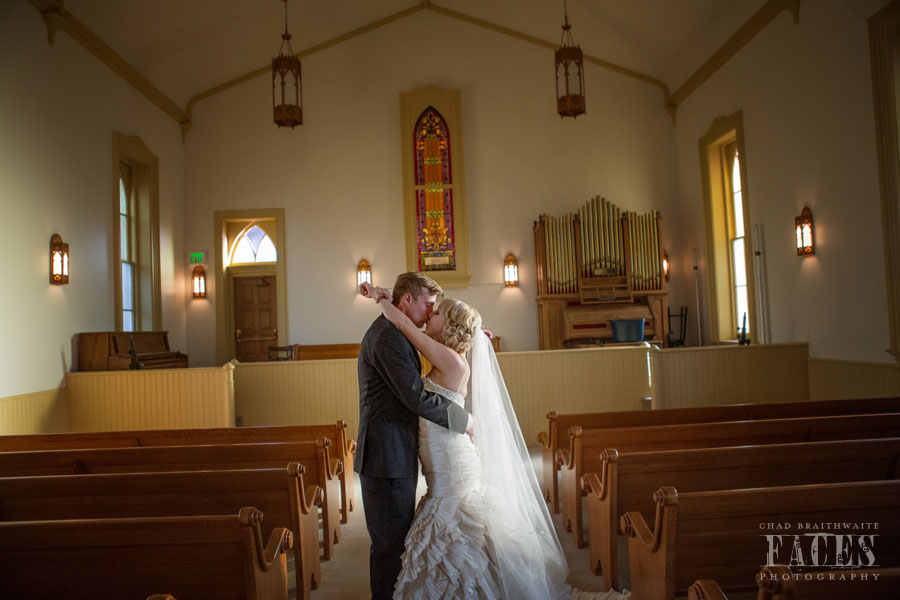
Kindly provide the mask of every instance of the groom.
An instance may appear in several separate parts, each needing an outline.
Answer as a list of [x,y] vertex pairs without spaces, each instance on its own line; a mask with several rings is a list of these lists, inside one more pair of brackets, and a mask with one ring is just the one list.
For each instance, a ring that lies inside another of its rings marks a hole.
[[[371,541],[370,558],[370,587],[373,600],[390,600],[400,569],[405,537],[413,521],[418,473],[418,416],[460,433],[470,430],[471,417],[466,411],[441,395],[425,391],[420,375],[421,363],[416,349],[397,328],[381,314],[372,324],[362,340],[358,361],[360,413],[354,469],[359,474],[366,521]],[[392,302],[420,328],[431,316],[436,297],[444,292],[435,281],[421,273],[409,272],[399,275],[393,288]]]

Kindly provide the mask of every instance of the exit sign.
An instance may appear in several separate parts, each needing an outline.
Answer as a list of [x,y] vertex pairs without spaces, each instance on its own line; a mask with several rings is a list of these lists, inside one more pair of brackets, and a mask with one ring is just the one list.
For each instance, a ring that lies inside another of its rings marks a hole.
[[204,261],[204,254],[203,250],[198,252],[190,252],[190,264],[202,264]]

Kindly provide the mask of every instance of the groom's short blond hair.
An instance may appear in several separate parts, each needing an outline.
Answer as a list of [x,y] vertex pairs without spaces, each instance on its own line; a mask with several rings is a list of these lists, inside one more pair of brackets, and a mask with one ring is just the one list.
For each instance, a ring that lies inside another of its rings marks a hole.
[[397,305],[404,294],[410,293],[414,301],[423,293],[423,289],[428,293],[432,295],[438,296],[443,294],[443,290],[439,284],[431,278],[419,272],[406,272],[398,276],[395,282],[392,292],[392,304]]

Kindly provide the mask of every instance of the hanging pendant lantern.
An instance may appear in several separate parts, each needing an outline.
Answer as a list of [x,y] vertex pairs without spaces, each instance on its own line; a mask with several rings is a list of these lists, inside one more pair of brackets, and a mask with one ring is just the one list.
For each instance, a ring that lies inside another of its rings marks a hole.
[[568,22],[567,7],[564,0],[564,14],[565,18],[560,48],[555,51],[557,108],[560,117],[575,117],[585,113],[584,79],[583,74],[583,52],[574,42],[571,31],[571,26]]
[[285,30],[282,36],[282,41],[279,56],[272,59],[273,103],[274,123],[280,127],[287,126],[293,128],[303,123],[302,112],[301,62],[294,53],[291,46],[291,35],[288,31],[287,14],[287,0],[283,0],[285,4]]

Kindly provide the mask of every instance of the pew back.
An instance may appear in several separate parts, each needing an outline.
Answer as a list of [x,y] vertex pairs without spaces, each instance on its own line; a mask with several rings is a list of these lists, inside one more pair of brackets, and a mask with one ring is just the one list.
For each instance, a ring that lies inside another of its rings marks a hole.
[[287,576],[284,549],[290,546],[291,537],[288,530],[274,529],[267,544],[263,545],[260,527],[262,513],[252,508],[243,508],[239,515],[120,519],[13,522],[0,523],[0,579],[3,583],[4,597],[40,600],[117,600],[123,598],[145,598],[163,588],[180,600],[196,600],[214,598],[221,600],[287,600]]
[[595,573],[602,573],[611,587],[618,588],[618,569],[616,537],[618,518],[628,511],[640,512],[648,522],[653,518],[655,507],[653,492],[661,486],[670,486],[682,493],[687,492],[819,483],[896,479],[900,476],[900,438],[887,438],[680,450],[620,454],[615,450],[608,449],[602,453],[602,467],[599,473],[587,473],[581,480],[587,495],[589,523],[590,564]]
[[293,536],[298,598],[306,600],[322,578],[319,559],[318,506],[324,500],[321,488],[314,484],[304,487],[303,476],[305,468],[298,463],[291,463],[284,469],[266,469],[46,476],[7,478],[0,479],[0,521],[17,521],[214,515],[236,513],[243,505],[252,505],[265,514],[264,532],[276,527],[289,529]]
[[561,414],[554,412],[547,413],[548,427],[546,432],[539,433],[538,440],[542,447],[543,471],[543,488],[545,499],[551,503],[552,512],[559,512],[556,451],[567,444],[566,435],[570,428],[577,426],[586,429],[730,421],[850,414],[900,412],[900,397],[844,400],[809,401],[791,403],[744,404],[653,410]]
[[353,472],[351,468],[356,447],[356,442],[348,438],[346,421],[340,420],[332,424],[181,429],[62,433],[0,436],[0,452],[33,450],[174,446],[303,441],[314,441],[319,438],[327,438],[333,442],[331,451],[335,458],[341,459],[348,468],[341,473],[341,521],[346,523],[353,508],[354,488]]
[[328,439],[321,438],[314,442],[291,442],[149,447],[107,448],[11,452],[0,452],[0,477],[48,475],[223,470],[272,468],[285,469],[289,463],[297,462],[305,466],[305,483],[318,485],[325,492],[322,508],[324,547],[325,559],[331,559],[334,544],[340,540],[340,486],[338,478],[343,468],[342,460],[332,458],[329,452],[331,443]]
[[646,451],[806,442],[807,441],[894,437],[900,437],[900,413],[828,416],[706,423],[584,430],[579,427],[571,428],[569,447],[558,452],[557,460],[562,466],[560,478],[562,516],[564,528],[573,532],[577,548],[583,547],[582,498],[581,477],[587,472],[599,472],[602,468],[602,451],[612,447],[621,452],[642,452]]
[[676,592],[687,590],[693,581],[700,578],[713,579],[723,588],[754,588],[759,565],[791,562],[796,534],[804,563],[833,564],[836,559],[834,537],[822,541],[817,558],[813,560],[812,534],[833,533],[867,537],[851,539],[850,560],[864,569],[874,564],[900,565],[900,481],[877,481],[821,484],[679,493],[672,487],[664,487],[655,492],[656,516],[653,531],[639,512],[628,512],[620,519],[620,529],[628,536],[629,560],[634,597],[671,600]]

